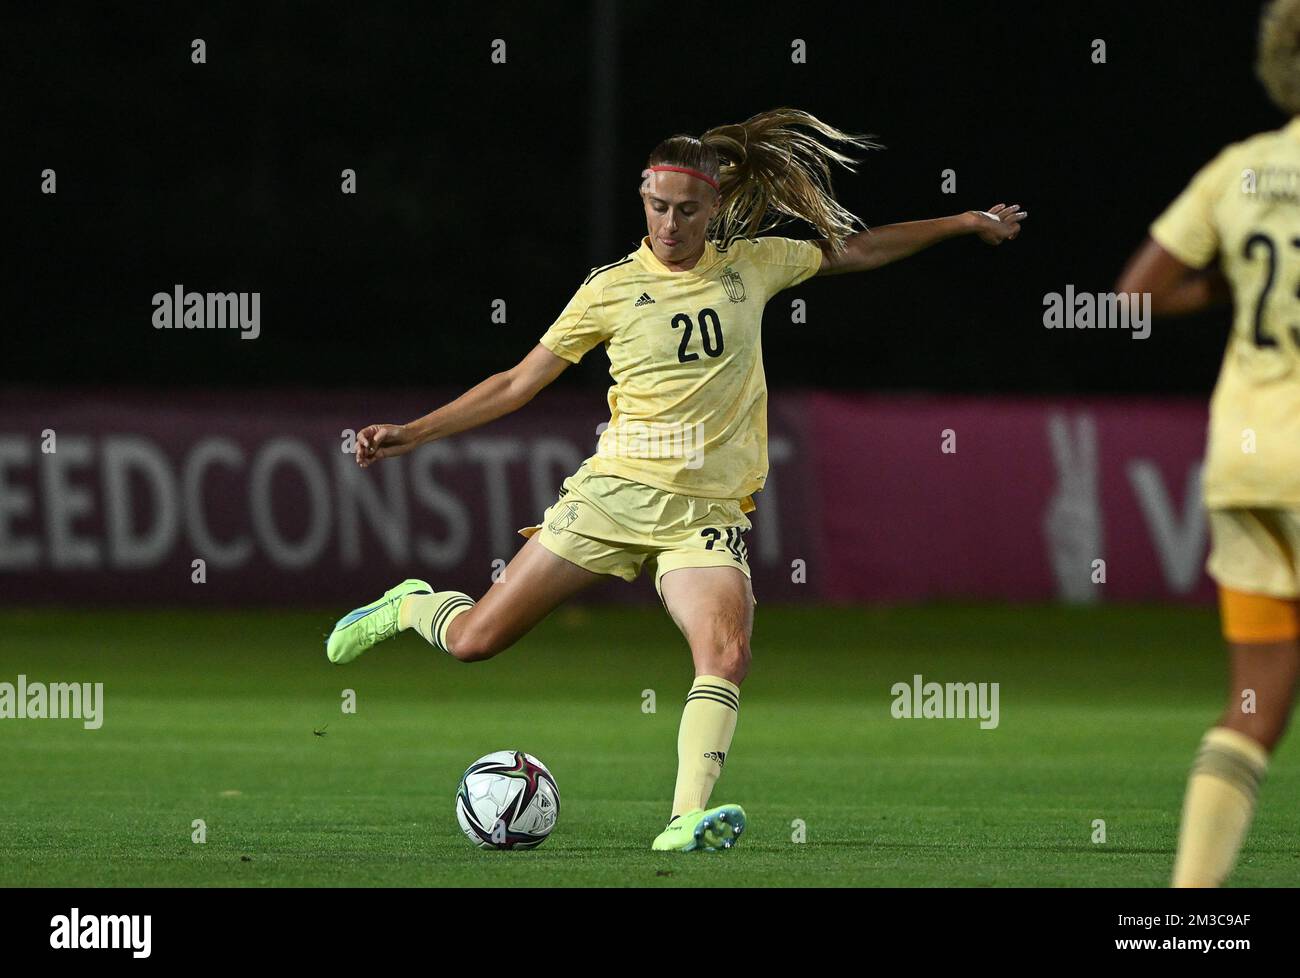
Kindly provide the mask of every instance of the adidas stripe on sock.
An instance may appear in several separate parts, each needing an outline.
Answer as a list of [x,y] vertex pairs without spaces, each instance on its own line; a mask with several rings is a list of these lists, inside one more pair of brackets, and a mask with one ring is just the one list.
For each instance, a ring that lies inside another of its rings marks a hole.
[[476,602],[465,593],[456,591],[439,591],[432,594],[411,594],[404,599],[399,614],[399,621],[402,628],[414,628],[431,644],[441,651],[451,653],[447,638],[449,626],[454,619],[474,606]]

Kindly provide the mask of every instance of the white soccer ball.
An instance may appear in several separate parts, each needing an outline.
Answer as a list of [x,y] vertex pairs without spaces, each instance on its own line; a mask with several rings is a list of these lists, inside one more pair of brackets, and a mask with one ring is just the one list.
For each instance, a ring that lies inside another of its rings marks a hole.
[[554,827],[559,811],[560,799],[557,785],[548,768],[539,759],[521,751],[504,750],[488,754],[471,764],[462,777],[456,794],[456,815],[461,828],[472,843],[482,849],[532,849],[544,842]]

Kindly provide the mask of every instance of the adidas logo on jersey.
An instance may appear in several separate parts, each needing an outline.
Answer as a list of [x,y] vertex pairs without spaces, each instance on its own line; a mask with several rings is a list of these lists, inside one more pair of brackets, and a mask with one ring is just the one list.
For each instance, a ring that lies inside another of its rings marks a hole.
[[644,291],[634,304],[634,307],[639,307],[648,304],[653,304],[655,301],[646,293]]

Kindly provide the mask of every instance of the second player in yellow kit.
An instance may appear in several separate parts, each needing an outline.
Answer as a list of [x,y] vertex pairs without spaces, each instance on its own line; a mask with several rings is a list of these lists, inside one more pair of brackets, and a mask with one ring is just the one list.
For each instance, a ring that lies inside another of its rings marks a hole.
[[1205,504],[1210,508],[1277,506],[1300,509],[1300,183],[1300,122],[1297,118],[1284,127],[1229,146],[1195,176],[1190,185],[1151,226],[1151,238],[1185,266],[1200,271],[1216,261],[1235,298],[1232,328],[1213,398],[1204,481]]
[[1232,328],[1212,399],[1203,482],[1211,539],[1207,570],[1219,586],[1223,634],[1229,643],[1231,679],[1227,705],[1217,725],[1205,734],[1188,780],[1173,876],[1175,887],[1219,886],[1232,870],[1249,827],[1268,760],[1288,723],[1300,662],[1300,295],[1300,0],[1280,0],[1264,10],[1257,70],[1276,103],[1294,117],[1286,126],[1228,146],[1198,172],[1183,193],[1151,225],[1149,239],[1132,259],[1117,288],[1125,293],[1149,293],[1156,315],[1198,312],[1230,294],[1234,304]]
[[[690,852],[730,848],[746,829],[740,805],[707,806],[729,754],[738,716],[740,686],[749,670],[754,601],[743,534],[767,476],[767,388],[760,343],[763,307],[773,296],[814,276],[872,270],[951,237],[973,234],[993,246],[1015,237],[1026,214],[1013,205],[866,230],[829,192],[830,165],[855,163],[825,141],[864,148],[873,145],[795,109],[781,108],[695,136],[670,136],[651,151],[638,188],[647,232],[634,252],[592,271],[534,349],[514,368],[489,378],[455,401],[407,425],[370,425],[358,434],[357,460],[362,468],[517,410],[594,347],[602,346],[610,360],[609,420],[593,455],[566,479],[539,524],[519,530],[528,540],[481,599],[411,579],[340,619],[326,644],[330,661],[345,663],[401,630],[414,629],[436,647],[465,662],[489,658],[509,647],[558,605],[610,574],[631,582],[648,567],[665,608],[687,642],[695,670],[678,729],[678,769],[667,827],[651,843],[655,850]],[[822,234],[817,242],[759,235],[787,218],[800,218]]]

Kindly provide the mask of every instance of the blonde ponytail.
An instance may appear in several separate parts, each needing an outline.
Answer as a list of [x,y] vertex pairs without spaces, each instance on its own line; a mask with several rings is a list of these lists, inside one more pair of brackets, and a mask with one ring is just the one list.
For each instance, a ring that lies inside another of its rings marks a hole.
[[757,114],[741,123],[714,127],[697,138],[680,134],[664,141],[651,153],[646,166],[675,165],[698,170],[719,181],[720,208],[707,230],[710,238],[723,250],[737,237],[753,237],[793,218],[807,222],[829,241],[834,252],[843,251],[845,238],[866,225],[834,198],[830,163],[838,163],[852,173],[858,160],[827,145],[821,138],[863,149],[881,148],[871,137],[848,134],[801,110],[784,107]]

